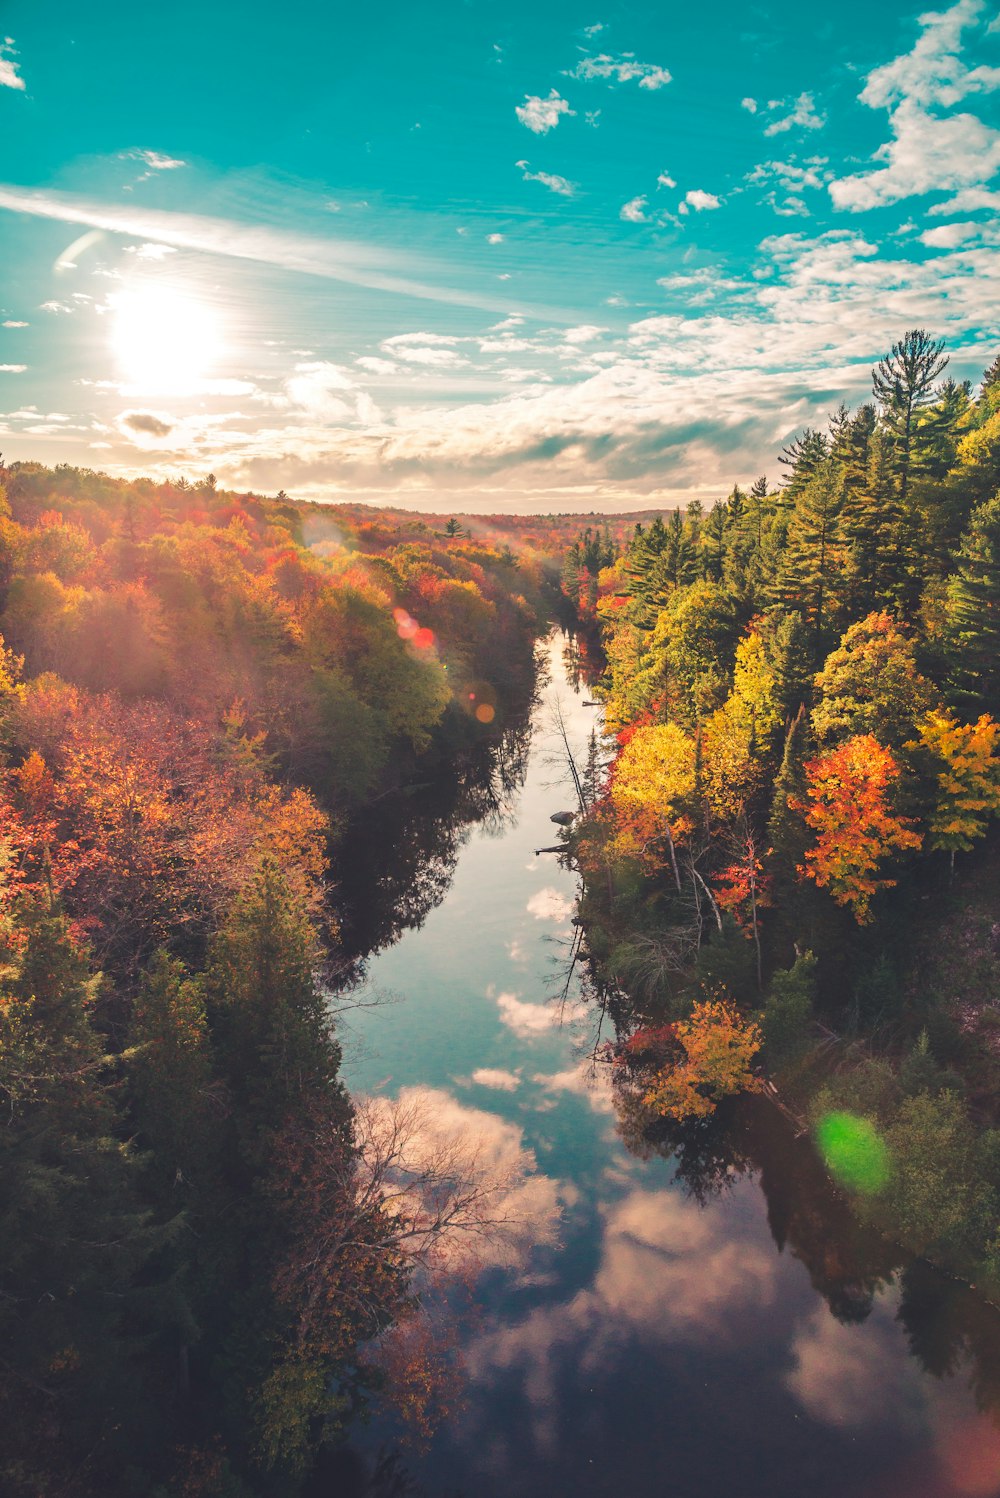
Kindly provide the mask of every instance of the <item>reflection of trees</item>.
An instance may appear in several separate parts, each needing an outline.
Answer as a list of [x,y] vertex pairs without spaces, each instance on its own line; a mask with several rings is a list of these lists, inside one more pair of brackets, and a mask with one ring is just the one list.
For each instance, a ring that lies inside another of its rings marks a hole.
[[567,676],[574,689],[591,689],[600,678],[607,664],[601,645],[598,631],[585,631],[567,632],[563,653],[563,659]]
[[970,1286],[950,1279],[924,1261],[916,1260],[906,1266],[901,1277],[902,1298],[897,1317],[906,1331],[909,1348],[927,1372],[940,1379],[960,1374],[964,1365],[978,1408],[997,1417],[1000,1412],[1000,1311],[983,1301]]
[[809,1139],[797,1135],[788,1120],[768,1102],[747,1098],[719,1108],[712,1118],[679,1123],[652,1117],[635,1094],[623,1090],[616,1098],[621,1136],[629,1150],[647,1159],[654,1153],[675,1160],[677,1182],[702,1205],[746,1174],[754,1173],[766,1200],[769,1229],[780,1253],[786,1247],[805,1267],[813,1285],[839,1320],[852,1323],[867,1318],[877,1290],[890,1281],[906,1256],[871,1228],[859,1222],[829,1179]]
[[335,870],[343,951],[355,961],[395,943],[405,930],[421,927],[429,911],[441,903],[449,888],[457,856],[473,825],[482,825],[490,835],[499,835],[509,826],[526,772],[531,733],[529,712],[525,709],[493,740],[475,746],[449,767],[449,771],[409,795],[402,792],[375,805],[356,821],[339,847]]

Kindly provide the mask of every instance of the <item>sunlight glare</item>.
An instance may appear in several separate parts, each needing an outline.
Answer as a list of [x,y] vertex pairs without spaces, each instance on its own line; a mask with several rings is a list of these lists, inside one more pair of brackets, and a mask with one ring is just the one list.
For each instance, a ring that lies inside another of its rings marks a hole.
[[148,395],[193,395],[202,392],[206,375],[222,352],[220,328],[214,311],[196,298],[173,287],[146,285],[118,293],[112,298],[113,320],[112,343],[119,368],[132,393]]

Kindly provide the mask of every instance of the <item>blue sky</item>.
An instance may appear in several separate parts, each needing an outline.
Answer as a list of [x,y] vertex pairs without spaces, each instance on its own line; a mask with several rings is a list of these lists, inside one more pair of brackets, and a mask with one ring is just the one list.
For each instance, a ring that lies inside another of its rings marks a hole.
[[1000,25],[993,7],[967,0],[935,12],[849,1],[814,22],[797,5],[490,4],[444,0],[432,7],[181,4],[168,9],[4,3],[0,18],[0,444],[6,456],[169,476],[215,473],[229,486],[450,510],[623,509],[715,499],[737,480],[776,470],[775,453],[792,432],[867,394],[869,365],[909,326],[947,337],[954,374],[975,378],[997,351],[1000,302]]

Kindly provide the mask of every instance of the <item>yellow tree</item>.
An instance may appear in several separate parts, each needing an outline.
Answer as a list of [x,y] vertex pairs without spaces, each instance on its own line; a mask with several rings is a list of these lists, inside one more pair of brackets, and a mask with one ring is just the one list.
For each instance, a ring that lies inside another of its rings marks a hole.
[[759,788],[763,759],[770,749],[781,720],[777,704],[774,672],[767,659],[763,639],[757,629],[751,628],[737,645],[732,690],[725,704],[709,717],[702,734],[703,787],[707,801],[716,817],[723,821],[734,821]]
[[985,713],[975,723],[963,724],[947,708],[929,712],[919,725],[919,744],[932,756],[936,771],[936,800],[928,822],[930,846],[950,853],[952,868],[956,851],[968,851],[985,833],[989,818],[1000,810],[1000,724]]
[[679,890],[680,880],[674,845],[691,831],[689,807],[695,784],[695,747],[693,741],[675,724],[640,726],[630,737],[614,765],[610,791],[618,829],[609,850],[620,856],[655,862],[660,844],[667,843],[675,881]]
[[673,1028],[684,1058],[659,1070],[642,1101],[665,1117],[680,1119],[711,1116],[720,1099],[743,1092],[757,1092],[763,1084],[750,1068],[762,1044],[761,1030],[755,1022],[744,1020],[726,998],[713,998],[695,1004],[690,1018]]

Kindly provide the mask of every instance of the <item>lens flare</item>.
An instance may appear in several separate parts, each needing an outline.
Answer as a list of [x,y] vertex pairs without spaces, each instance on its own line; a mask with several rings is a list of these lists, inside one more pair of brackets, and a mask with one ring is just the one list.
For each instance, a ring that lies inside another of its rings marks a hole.
[[886,1183],[890,1175],[891,1165],[888,1148],[874,1124],[868,1119],[843,1110],[826,1113],[820,1120],[816,1132],[817,1142],[827,1168],[837,1181],[847,1189],[869,1195],[877,1193]]

